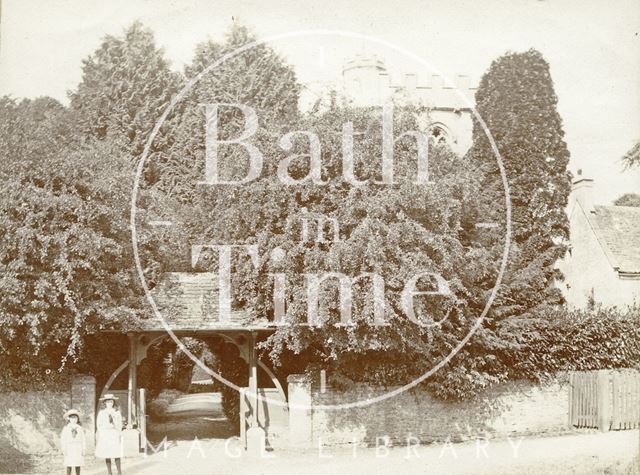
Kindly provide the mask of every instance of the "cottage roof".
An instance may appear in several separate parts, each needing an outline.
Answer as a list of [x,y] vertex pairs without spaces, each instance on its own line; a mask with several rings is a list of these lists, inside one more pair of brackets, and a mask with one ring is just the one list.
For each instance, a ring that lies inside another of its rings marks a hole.
[[586,214],[600,244],[603,248],[613,267],[621,273],[640,273],[640,207],[616,206],[605,206],[595,205],[593,212]]

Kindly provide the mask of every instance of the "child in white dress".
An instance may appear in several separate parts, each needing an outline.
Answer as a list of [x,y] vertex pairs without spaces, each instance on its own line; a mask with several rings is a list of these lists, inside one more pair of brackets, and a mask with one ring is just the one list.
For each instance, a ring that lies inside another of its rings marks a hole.
[[86,448],[85,435],[79,421],[80,417],[79,413],[76,409],[71,409],[65,413],[64,417],[68,421],[61,433],[61,447],[64,457],[64,463],[67,475],[71,475],[73,467],[75,469],[75,474],[79,475],[81,468],[84,464],[84,456]]
[[96,457],[105,459],[108,474],[112,475],[112,459],[114,459],[118,475],[121,475],[122,439],[122,432],[123,423],[121,413],[116,403],[118,398],[112,394],[107,394],[101,399],[103,402],[103,407],[98,413],[96,422],[97,430],[97,436],[95,453]]

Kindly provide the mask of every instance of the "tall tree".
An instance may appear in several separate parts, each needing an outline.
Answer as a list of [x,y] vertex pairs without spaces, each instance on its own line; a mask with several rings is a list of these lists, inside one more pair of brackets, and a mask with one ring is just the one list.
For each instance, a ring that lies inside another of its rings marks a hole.
[[[512,248],[509,258],[509,271],[501,289],[495,312],[506,316],[517,315],[537,306],[560,302],[560,295],[552,286],[555,276],[554,263],[566,250],[558,241],[569,238],[568,220],[564,210],[570,190],[570,175],[567,169],[569,153],[563,138],[564,134],[548,63],[538,51],[530,50],[523,53],[509,53],[494,61],[482,79],[476,94],[476,109],[486,124],[501,154],[509,184],[512,209]],[[476,120],[473,131],[473,144],[468,154],[469,159],[481,165],[484,171],[484,194],[487,203],[492,203],[493,217],[501,222],[505,221],[506,212],[503,184],[499,173],[497,161],[484,130]]]
[[[258,135],[268,130],[274,133],[287,126],[295,123],[298,113],[298,100],[300,87],[293,70],[269,45],[261,44],[237,54],[240,48],[253,42],[257,39],[245,26],[234,24],[227,33],[222,43],[210,41],[197,45],[193,61],[185,67],[185,77],[192,78],[211,67],[191,89],[183,100],[177,105],[179,116],[170,126],[171,146],[158,156],[148,162],[148,178],[158,189],[182,202],[192,200],[197,192],[194,183],[202,180],[204,175],[205,134],[203,104],[222,103],[249,106],[256,112],[258,119]],[[244,126],[244,118],[238,110],[231,107],[221,107],[218,126],[221,138],[239,136]],[[245,166],[245,157],[237,153],[231,156],[227,147],[220,150],[220,168],[232,174],[235,168]]]
[[[152,91],[137,91],[144,96],[148,94],[149,103],[143,106],[133,92],[128,107],[123,96],[111,112],[105,109],[116,88],[105,68],[100,69],[114,44],[122,46],[122,40],[106,39],[96,56],[103,60],[86,64],[85,79],[74,98],[75,109],[69,110],[53,99],[46,97],[18,102],[6,97],[0,98],[0,185],[2,192],[0,207],[0,309],[0,354],[4,363],[3,381],[18,381],[21,376],[34,381],[44,374],[44,368],[57,368],[63,360],[72,365],[80,353],[86,336],[102,328],[121,324],[139,314],[142,295],[133,271],[128,214],[133,174],[131,137],[121,132],[126,120],[142,120],[144,110],[156,102]],[[77,126],[106,120],[113,129],[101,135],[90,127]],[[133,117],[116,117],[115,110],[140,111]],[[143,35],[135,25],[129,36]],[[142,253],[147,257],[145,243],[141,242]],[[152,63],[156,55],[148,48]],[[103,355],[101,362],[107,360],[110,355]]]
[[[297,109],[299,88],[293,69],[267,44],[258,45],[215,65],[219,61],[257,39],[245,27],[234,24],[220,43],[209,41],[197,46],[193,60],[185,67],[185,77],[192,78],[214,65],[185,96],[177,106],[178,111],[174,121],[166,127],[169,146],[150,157],[145,164],[145,182],[140,196],[162,216],[173,220],[176,224],[171,230],[160,233],[141,227],[141,233],[145,233],[158,244],[165,243],[172,248],[172,252],[164,252],[163,269],[169,271],[192,271],[189,246],[220,238],[224,243],[236,238],[244,241],[252,238],[252,231],[230,237],[229,231],[223,236],[227,222],[230,231],[242,224],[231,223],[249,211],[248,204],[259,197],[245,193],[238,197],[233,187],[208,187],[197,184],[204,180],[205,146],[205,115],[201,104],[225,103],[251,107],[259,117],[258,131],[252,139],[267,157],[273,157],[274,144],[273,137],[288,124],[293,124],[298,113]],[[239,384],[246,384],[245,364],[228,344],[219,348],[223,376]],[[240,136],[245,118],[233,107],[220,108],[220,138]],[[219,153],[221,170],[225,177],[240,173],[246,165],[246,157],[235,147],[221,147]],[[230,388],[223,388],[223,403],[225,413],[231,418],[238,419],[239,394]],[[235,282],[242,281],[245,287],[236,288],[236,293],[246,293],[246,306],[253,304],[248,295],[255,295],[255,285],[249,283],[250,274],[243,272]],[[251,287],[251,294],[244,292],[247,287]]]
[[[507,268],[497,296],[483,328],[474,344],[487,353],[492,349],[500,357],[493,365],[495,371],[507,376],[514,372],[515,361],[524,356],[519,352],[527,335],[531,317],[539,309],[562,302],[561,294],[554,286],[554,280],[560,277],[554,267],[556,260],[564,255],[565,246],[561,243],[569,237],[568,219],[564,211],[570,190],[570,175],[567,169],[569,153],[563,138],[562,120],[557,110],[557,97],[555,93],[548,63],[538,51],[530,50],[522,53],[508,53],[494,61],[481,80],[476,96],[476,107],[494,139],[502,158],[510,190],[510,200],[512,208],[512,240]],[[506,217],[505,193],[496,158],[484,129],[474,120],[473,143],[467,158],[482,167],[486,219],[504,224]]]
[[116,135],[130,145],[130,151],[134,157],[141,153],[149,133],[175,93],[181,80],[180,75],[171,71],[162,50],[156,46],[153,33],[139,22],[135,22],[120,36],[107,35],[95,53],[83,60],[83,73],[82,80],[75,91],[70,93],[71,109],[75,112],[78,130],[83,137],[93,137],[101,139],[111,135]]

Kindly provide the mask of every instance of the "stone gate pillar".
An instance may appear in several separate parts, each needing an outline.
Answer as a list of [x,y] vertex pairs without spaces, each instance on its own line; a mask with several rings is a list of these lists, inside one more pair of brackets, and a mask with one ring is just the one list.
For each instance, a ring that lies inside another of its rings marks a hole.
[[312,447],[312,411],[311,406],[312,402],[311,391],[311,383],[305,375],[289,375],[287,379],[288,385],[289,421],[289,441],[292,446],[299,447]]
[[71,390],[71,407],[78,410],[81,415],[81,424],[85,431],[87,447],[87,453],[90,454],[94,453],[95,443],[95,419],[96,397],[96,381],[93,376],[85,375],[76,375],[72,377]]

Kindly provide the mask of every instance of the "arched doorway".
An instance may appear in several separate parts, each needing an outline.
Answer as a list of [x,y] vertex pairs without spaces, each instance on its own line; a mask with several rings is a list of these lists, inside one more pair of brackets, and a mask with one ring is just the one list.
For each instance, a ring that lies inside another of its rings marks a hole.
[[[239,433],[238,424],[228,418],[223,408],[223,385],[209,375],[184,354],[172,339],[165,337],[152,344],[147,351],[147,357],[138,366],[138,388],[144,388],[145,401],[146,437],[151,445],[156,446],[163,441],[170,444],[198,439],[227,439]],[[211,338],[184,337],[179,340],[208,367],[215,371],[220,370],[219,357],[210,350],[215,346]]]
[[[217,330],[197,330],[176,332],[179,338],[199,342],[221,363],[226,353],[233,353],[232,363],[244,378],[228,378],[222,370],[222,375],[244,389],[241,394],[213,378],[183,355],[188,362],[188,387],[177,392],[169,390],[174,388],[159,388],[157,379],[153,388],[149,387],[148,365],[156,366],[151,378],[159,378],[158,367],[158,358],[163,359],[162,365],[170,367],[179,364],[177,360],[167,362],[181,353],[166,333],[154,331],[128,333],[130,345],[129,359],[121,364],[113,373],[100,392],[101,396],[108,392],[119,394],[123,401],[124,416],[130,428],[140,431],[140,449],[145,450],[148,444],[156,444],[164,440],[171,441],[210,438],[226,438],[239,435],[243,445],[246,430],[255,425],[263,428],[271,438],[278,430],[282,432],[288,422],[288,412],[284,388],[268,366],[256,358],[255,345],[258,332],[238,329],[221,329]],[[236,398],[236,418],[231,417],[223,404],[224,396]],[[255,405],[255,394],[282,402],[273,406],[263,400]],[[112,385],[128,372],[127,389]],[[211,370],[221,370],[219,365]]]

